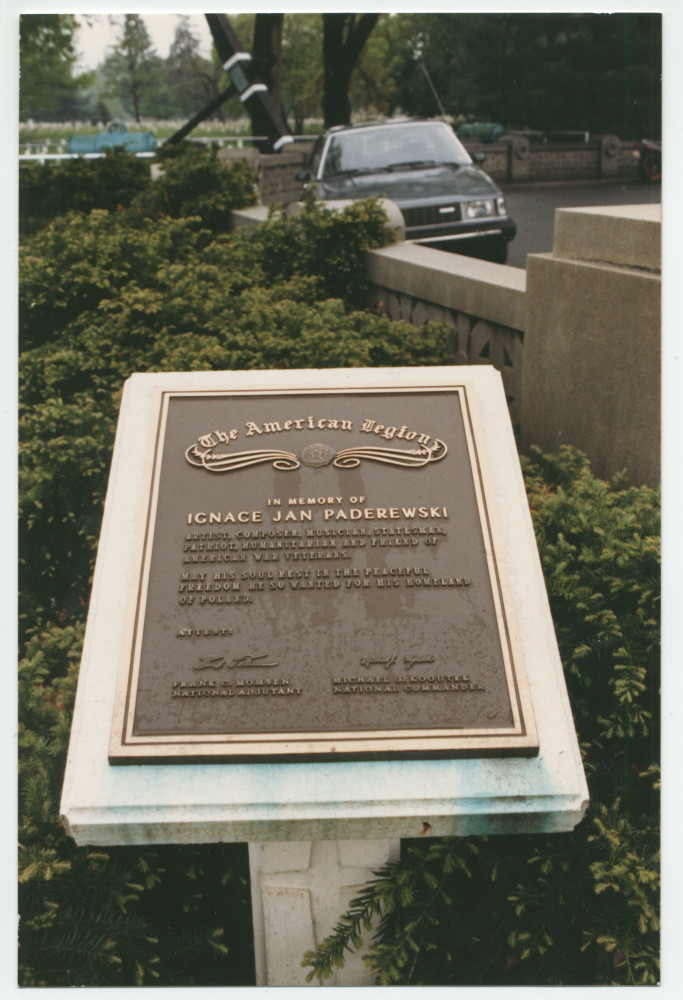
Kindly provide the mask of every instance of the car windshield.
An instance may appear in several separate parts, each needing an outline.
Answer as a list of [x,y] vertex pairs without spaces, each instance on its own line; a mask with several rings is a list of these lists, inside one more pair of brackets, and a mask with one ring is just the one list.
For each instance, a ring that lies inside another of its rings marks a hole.
[[323,177],[343,173],[363,173],[416,168],[439,164],[460,166],[471,163],[469,155],[449,127],[439,123],[411,123],[377,128],[362,128],[336,134],[331,139],[324,162]]

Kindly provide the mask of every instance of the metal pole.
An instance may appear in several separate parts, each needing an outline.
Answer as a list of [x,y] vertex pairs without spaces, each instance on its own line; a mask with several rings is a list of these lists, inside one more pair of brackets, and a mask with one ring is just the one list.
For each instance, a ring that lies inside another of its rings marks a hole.
[[445,116],[446,112],[443,106],[425,65],[421,59],[420,59],[419,63],[430,87],[440,110],[441,115]]

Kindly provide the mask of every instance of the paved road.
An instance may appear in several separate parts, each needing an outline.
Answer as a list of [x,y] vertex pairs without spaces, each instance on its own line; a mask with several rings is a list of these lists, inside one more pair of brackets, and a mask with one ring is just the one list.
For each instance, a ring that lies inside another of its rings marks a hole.
[[507,265],[526,268],[526,254],[552,251],[554,214],[556,208],[607,205],[653,203],[661,202],[661,186],[657,184],[646,184],[635,180],[624,182],[582,182],[570,184],[516,185],[504,189],[509,212],[517,225],[517,234],[509,249]]

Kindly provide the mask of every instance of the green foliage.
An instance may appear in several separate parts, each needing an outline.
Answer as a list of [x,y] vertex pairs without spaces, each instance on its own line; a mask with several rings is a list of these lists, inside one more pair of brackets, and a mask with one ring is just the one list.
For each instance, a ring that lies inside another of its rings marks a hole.
[[[103,158],[95,160],[77,159],[55,164],[29,164],[22,166],[19,175],[19,215],[21,236],[33,235],[48,222],[63,217],[67,228],[67,212],[88,214],[97,208],[112,212],[130,208],[123,228],[130,229],[136,221],[157,219],[164,215],[173,218],[197,217],[203,227],[213,232],[228,231],[232,210],[255,202],[255,176],[243,158],[227,163],[219,160],[217,148],[188,142],[160,149],[158,157],[162,173],[156,181],[151,182],[149,164],[122,150],[109,150]],[[96,240],[101,236],[101,230],[84,225],[81,231]]]
[[79,84],[72,74],[77,58],[74,36],[78,26],[76,18],[69,14],[23,14],[20,19],[20,70],[21,74],[20,117],[24,120],[31,117],[47,119],[53,119],[77,109],[73,99]]
[[246,985],[253,978],[249,925],[248,866],[244,846],[78,848],[61,827],[58,810],[84,626],[81,622],[64,628],[55,626],[32,637],[19,667],[19,829],[20,985],[29,986]]
[[228,231],[230,224],[230,214],[234,209],[256,203],[255,176],[245,160],[239,159],[226,163],[218,160],[218,148],[187,142],[178,146],[162,148],[159,158],[162,165],[162,175],[133,202],[132,211],[145,218],[154,218],[164,214],[173,218],[198,217],[203,227],[215,233]]
[[304,958],[313,976],[329,977],[350,949],[358,949],[372,919],[378,931],[364,958],[381,985],[651,985],[658,982],[658,686],[659,496],[653,489],[625,487],[620,477],[608,484],[592,477],[586,457],[566,447],[557,455],[536,454],[524,463],[527,489],[591,796],[588,815],[572,834],[440,839],[405,843],[401,861],[376,873],[376,878],[351,904],[328,939]]
[[[27,629],[34,622],[71,621],[87,601],[120,395],[124,381],[134,371],[431,364],[448,360],[445,329],[426,326],[418,337],[380,314],[351,313],[338,295],[360,302],[366,289],[362,249],[385,240],[384,215],[375,203],[355,204],[338,216],[313,203],[293,220],[275,212],[265,226],[231,235],[210,231],[210,180],[219,202],[225,188],[225,206],[247,198],[248,179],[241,164],[226,167],[209,154],[197,161],[180,152],[166,161],[164,177],[132,202],[129,210],[60,216],[23,244],[20,267],[21,396],[20,427],[21,621]],[[193,181],[201,175],[207,186],[182,195],[181,177]],[[157,210],[160,204],[179,215],[185,206],[192,215],[176,218]]]
[[[20,567],[23,656],[20,668],[20,832],[21,980],[23,986],[234,985],[251,981],[250,928],[245,852],[228,846],[78,849],[60,827],[58,807],[83,627],[122,385],[133,371],[161,371],[448,364],[447,329],[437,323],[417,330],[360,309],[366,291],[363,250],[386,240],[383,214],[375,202],[360,203],[336,215],[312,201],[293,219],[275,209],[264,226],[230,233],[210,210],[212,193],[220,210],[248,197],[251,181],[243,170],[224,167],[211,155],[187,158],[181,149],[166,159],[159,189],[144,188],[119,212],[102,207],[55,218],[23,241],[20,269],[21,356]],[[367,956],[381,983],[426,984],[653,983],[657,977],[657,787],[658,503],[653,491],[593,479],[584,456],[567,449],[557,456],[536,455],[525,467],[530,502],[591,792],[591,810],[579,829],[568,835],[424,840],[407,843],[401,863],[381,871],[310,960],[313,974],[325,975],[359,944],[369,918],[380,917],[379,933]]]
[[403,68],[397,72],[396,104],[413,114],[438,114],[435,98],[415,55],[418,51],[447,112],[460,119],[502,122],[508,129],[587,130],[597,133],[613,132],[625,139],[637,139],[643,135],[659,137],[661,126],[661,15],[657,13],[503,13],[463,14],[441,13],[399,15],[392,27],[398,37],[407,29],[412,37],[403,49]]
[[129,205],[134,196],[150,184],[149,164],[127,152],[109,150],[104,158],[96,160],[77,159],[58,162],[23,164],[19,172],[19,233],[24,236],[34,233],[46,223],[65,213],[67,205],[69,210],[87,213],[97,208],[112,211]]

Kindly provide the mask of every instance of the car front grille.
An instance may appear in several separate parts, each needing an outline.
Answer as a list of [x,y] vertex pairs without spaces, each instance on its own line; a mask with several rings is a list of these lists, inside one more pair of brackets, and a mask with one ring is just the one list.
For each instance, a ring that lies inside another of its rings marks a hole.
[[[411,228],[435,225],[444,225],[461,221],[461,214],[460,205],[420,206],[401,209],[406,228]],[[454,211],[442,211],[450,208]]]

